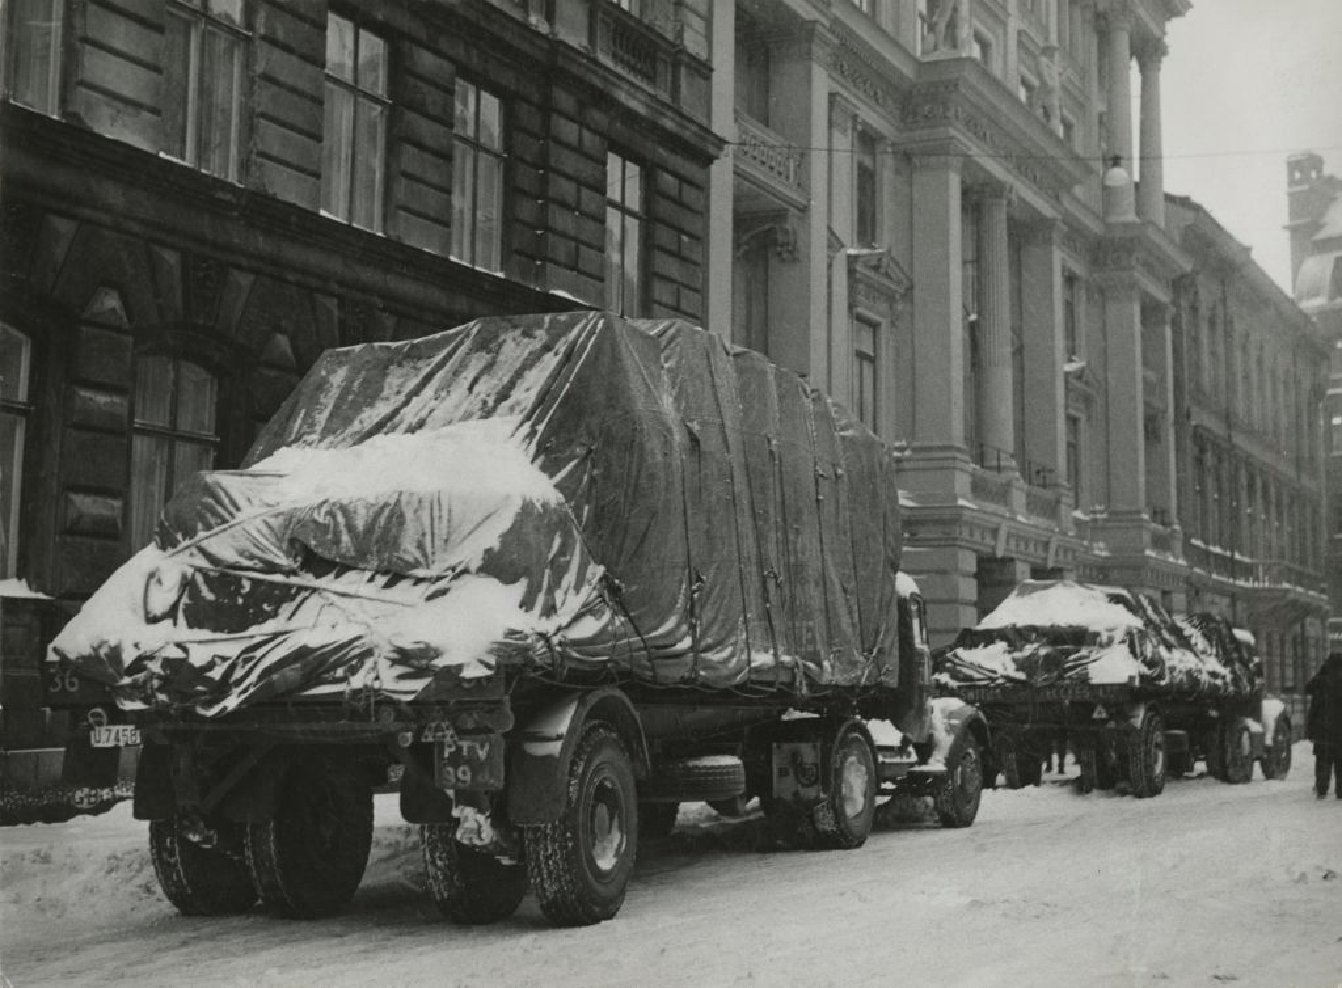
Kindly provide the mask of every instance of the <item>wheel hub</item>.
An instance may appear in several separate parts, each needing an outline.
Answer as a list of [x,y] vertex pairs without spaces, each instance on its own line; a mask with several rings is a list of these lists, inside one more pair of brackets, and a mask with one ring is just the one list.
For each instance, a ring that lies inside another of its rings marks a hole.
[[612,871],[618,866],[625,842],[624,815],[622,802],[618,790],[608,782],[602,782],[593,794],[590,847],[591,857],[595,866],[604,873]]
[[860,758],[850,754],[845,760],[842,767],[840,784],[842,809],[847,817],[852,818],[859,816],[866,806],[870,777],[867,767]]

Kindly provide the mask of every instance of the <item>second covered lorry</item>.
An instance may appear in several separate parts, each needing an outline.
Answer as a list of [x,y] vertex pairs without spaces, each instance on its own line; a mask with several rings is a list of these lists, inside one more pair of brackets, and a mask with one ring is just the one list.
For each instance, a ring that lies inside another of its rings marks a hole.
[[300,918],[339,911],[356,891],[370,850],[373,790],[399,773],[402,816],[421,827],[430,890],[445,914],[462,923],[491,922],[512,914],[529,885],[551,922],[583,925],[612,917],[622,904],[641,835],[668,828],[680,801],[738,802],[755,796],[777,835],[800,846],[855,848],[869,836],[879,793],[930,795],[943,824],[967,827],[978,810],[987,724],[969,704],[932,695],[921,598],[899,569],[901,533],[891,454],[875,436],[795,375],[688,324],[583,313],[482,320],[426,338],[327,352],[256,441],[242,469],[201,473],[175,494],[151,544],[115,573],[52,644],[48,665],[100,703],[87,720],[90,745],[143,742],[134,796],[164,893],[183,913],[222,914],[264,905]]

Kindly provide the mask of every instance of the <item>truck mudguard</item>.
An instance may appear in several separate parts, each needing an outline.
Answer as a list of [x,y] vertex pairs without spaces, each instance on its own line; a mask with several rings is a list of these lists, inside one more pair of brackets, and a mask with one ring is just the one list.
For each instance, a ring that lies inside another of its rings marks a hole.
[[557,679],[602,676],[615,683],[797,693],[816,687],[900,687],[895,584],[901,550],[893,455],[869,430],[794,374],[685,322],[626,320],[614,314],[584,312],[489,318],[408,342],[368,344],[325,352],[261,434],[240,470],[204,471],[181,485],[162,515],[154,541],[113,575],[53,642],[48,658],[114,690],[119,706],[219,717],[259,702],[296,696],[435,702],[503,668]]
[[990,734],[987,720],[977,708],[955,697],[939,697],[931,700],[932,748],[928,763],[946,765],[950,764],[952,749],[958,747],[956,743],[967,733],[977,741],[981,749],[988,750],[990,746]]
[[508,755],[508,818],[515,825],[542,824],[558,819],[563,809],[572,753],[587,723],[599,720],[613,725],[627,746],[636,779],[647,779],[650,767],[650,755],[640,720],[630,700],[618,689],[604,688],[588,692],[576,692],[559,698],[545,707],[510,735]]

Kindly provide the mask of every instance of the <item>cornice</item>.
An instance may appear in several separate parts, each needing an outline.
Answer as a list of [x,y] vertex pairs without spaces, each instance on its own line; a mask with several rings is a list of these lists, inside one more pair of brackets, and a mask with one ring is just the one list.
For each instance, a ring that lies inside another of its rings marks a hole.
[[973,59],[959,58],[928,62],[921,65],[919,81],[905,97],[901,112],[901,123],[906,132],[938,130],[962,137],[972,149],[998,161],[1032,187],[1055,200],[1094,174],[1091,165],[1056,136],[1045,122],[1031,112],[993,76]]

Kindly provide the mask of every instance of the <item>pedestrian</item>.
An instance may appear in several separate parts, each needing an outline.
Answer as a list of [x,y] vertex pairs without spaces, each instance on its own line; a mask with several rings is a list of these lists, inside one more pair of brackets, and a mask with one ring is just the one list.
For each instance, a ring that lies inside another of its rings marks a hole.
[[1306,686],[1309,702],[1307,721],[1307,737],[1314,743],[1316,796],[1321,799],[1327,795],[1331,776],[1337,798],[1342,799],[1342,652],[1332,652]]

